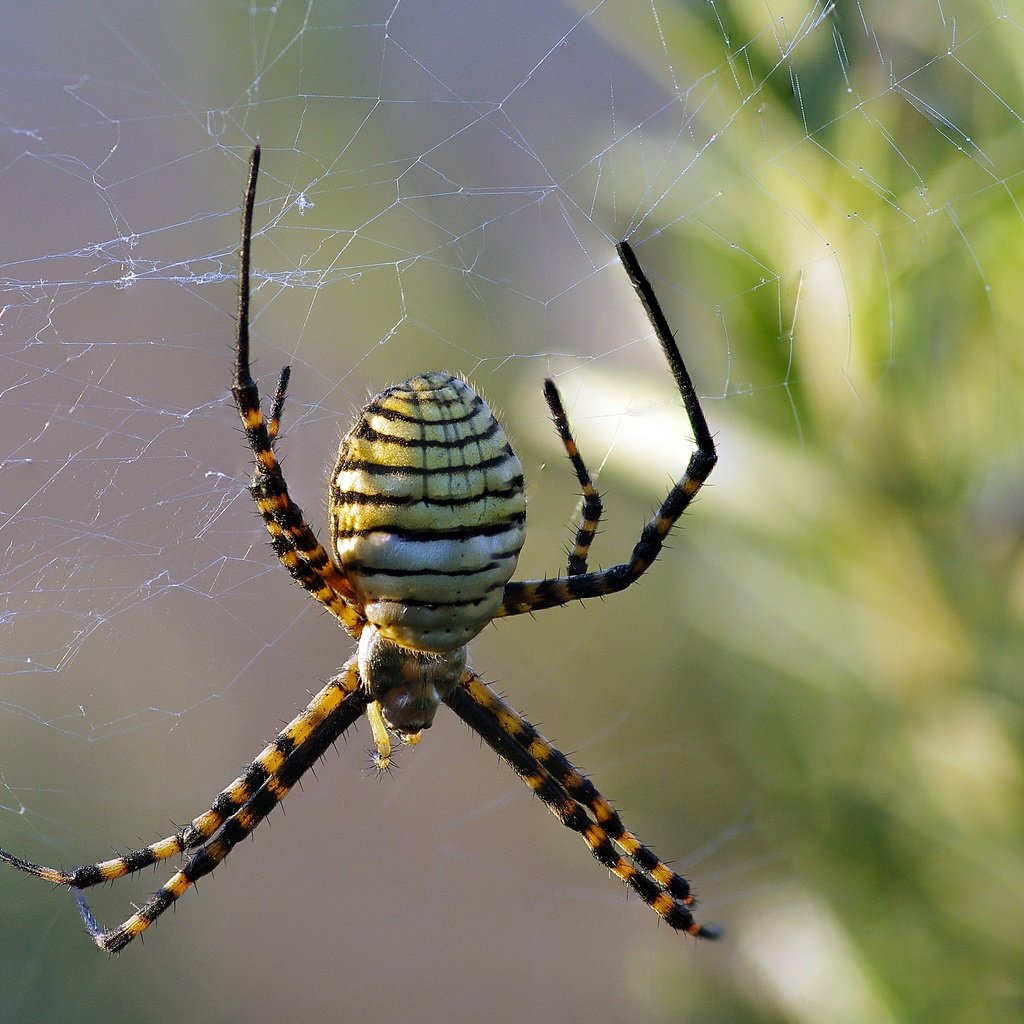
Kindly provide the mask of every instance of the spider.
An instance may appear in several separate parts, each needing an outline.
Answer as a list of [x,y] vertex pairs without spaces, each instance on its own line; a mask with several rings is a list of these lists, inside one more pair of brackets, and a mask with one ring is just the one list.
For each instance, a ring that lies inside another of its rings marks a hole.
[[[369,720],[379,769],[391,766],[391,738],[417,744],[442,701],[483,739],[569,829],[579,833],[595,858],[642,898],[670,927],[702,938],[716,938],[719,930],[696,923],[690,885],[637,839],[594,785],[482,680],[469,665],[466,644],[492,620],[624,591],[652,565],[666,537],[716,464],[714,443],[687,370],[654,293],[627,241],[618,242],[617,254],[648,315],[679,390],[697,444],[686,469],[646,526],[627,561],[604,570],[589,571],[586,563],[602,512],[600,497],[577,447],[557,387],[548,378],[543,394],[582,491],[582,513],[564,577],[525,581],[511,579],[526,534],[523,467],[489,408],[469,384],[446,372],[425,373],[388,388],[372,399],[342,441],[329,484],[330,553],[324,549],[289,494],[275,449],[290,373],[283,368],[266,418],[249,363],[249,313],[251,232],[260,156],[258,144],[252,151],[243,203],[233,395],[256,465],[250,489],[283,567],[358,640],[358,651],[238,777],[217,795],[210,808],[174,834],[136,851],[69,871],[39,865],[0,850],[0,861],[73,891],[88,932],[100,948],[116,953],[141,934],[194,883],[219,865],[239,841],[248,836],[335,741],[365,714]],[[186,859],[172,877],[121,924],[106,930],[96,921],[81,891],[179,855]]]

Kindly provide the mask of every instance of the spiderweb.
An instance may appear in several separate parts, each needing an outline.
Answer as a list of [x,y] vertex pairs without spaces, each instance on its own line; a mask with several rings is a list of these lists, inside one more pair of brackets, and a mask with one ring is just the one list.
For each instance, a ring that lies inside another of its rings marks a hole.
[[[82,1019],[110,1019],[112,1001],[174,994],[174,1017],[213,1000],[242,1017],[382,1008],[418,1020],[544,1020],[612,1012],[672,1019],[681,996],[727,1019],[831,1019],[805,1009],[830,990],[850,1020],[898,1017],[836,923],[795,879],[780,806],[763,821],[736,760],[773,716],[761,673],[842,681],[856,674],[849,650],[826,639],[849,627],[846,603],[781,581],[779,567],[814,555],[796,545],[808,507],[851,498],[823,452],[847,452],[893,376],[921,374],[965,336],[981,351],[984,422],[1018,423],[1017,403],[1003,387],[1019,279],[1007,251],[1021,247],[1021,6],[977,0],[667,4],[659,0],[468,2],[286,0],[273,6],[94,2],[53,12],[17,2],[4,17],[0,354],[0,846],[44,863],[78,863],[153,838],[197,813],[349,653],[348,642],[277,566],[244,488],[249,472],[228,387],[239,207],[249,146],[264,145],[254,241],[253,350],[266,392],[284,362],[294,367],[282,445],[291,489],[322,536],[324,478],[341,431],[370,392],[427,368],[463,372],[499,410],[527,468],[531,527],[520,576],[560,571],[576,492],[541,399],[541,379],[554,374],[609,508],[594,563],[619,561],[687,458],[685,417],[613,252],[613,240],[629,236],[674,324],[723,455],[712,489],[638,593],[485,631],[473,660],[622,802],[637,832],[696,879],[707,919],[739,926],[731,952],[682,946],[620,892],[454,721],[443,722],[381,787],[366,779],[365,728],[330,758],[286,822],[262,830],[148,942],[99,975],[69,900],[15,877],[0,878],[7,962],[20,965],[0,1017],[55,1019],[68,1010],[51,978],[71,979]],[[828,967],[808,991],[749,939],[778,922],[796,964],[816,940]],[[274,982],[228,998],[217,980],[235,957]],[[112,924],[164,877],[104,894],[98,914]],[[949,653],[920,634],[898,671],[923,676]]]

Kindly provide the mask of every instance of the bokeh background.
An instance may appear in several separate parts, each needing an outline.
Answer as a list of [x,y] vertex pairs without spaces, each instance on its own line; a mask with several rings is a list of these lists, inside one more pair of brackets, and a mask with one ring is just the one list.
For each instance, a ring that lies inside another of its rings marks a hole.
[[[0,432],[0,846],[26,857],[69,866],[149,841],[194,816],[350,653],[348,641],[275,565],[244,489],[249,471],[228,389],[238,205],[251,141],[264,143],[255,246],[254,347],[265,382],[291,361],[294,387],[282,445],[292,491],[320,526],[324,477],[340,433],[369,391],[432,366],[465,372],[500,410],[525,462],[531,502],[524,576],[560,570],[576,489],[545,414],[540,381],[555,374],[609,507],[593,562],[620,560],[687,457],[685,418],[611,245],[629,234],[676,328],[720,446],[721,466],[643,585],[616,598],[497,624],[474,643],[474,664],[595,777],[636,832],[695,881],[703,919],[725,925],[725,941],[699,946],[659,926],[450,714],[380,783],[367,770],[368,729],[352,735],[227,864],[116,960],[90,947],[70,897],[10,871],[0,876],[0,1020],[579,1020],[787,1022],[1018,1021],[1024,1015],[1021,725],[1024,583],[1023,345],[1024,7],[981,0],[863,2],[365,2],[27,4],[6,4],[1,53]],[[170,873],[163,869],[94,896],[100,919],[114,923]]]

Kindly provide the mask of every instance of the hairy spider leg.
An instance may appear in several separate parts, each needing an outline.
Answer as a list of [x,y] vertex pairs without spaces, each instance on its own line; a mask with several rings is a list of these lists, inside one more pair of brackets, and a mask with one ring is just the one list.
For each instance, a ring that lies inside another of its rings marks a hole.
[[660,305],[629,244],[623,240],[616,246],[619,257],[642,303],[672,371],[693,431],[696,445],[683,475],[671,489],[658,510],[645,527],[628,561],[600,571],[542,580],[510,581],[506,586],[498,616],[509,616],[561,605],[571,601],[606,595],[623,590],[636,581],[656,559],[668,534],[699,490],[716,464],[717,457],[713,440],[690,377]]
[[[136,930],[116,947],[110,946],[101,932],[80,895],[82,889],[125,876],[199,846],[206,842],[265,790],[280,794],[275,802],[282,798],[294,782],[296,769],[301,775],[334,739],[327,737],[331,727],[340,726],[342,731],[362,714],[367,698],[360,692],[356,659],[352,657],[337,677],[331,680],[258,756],[244,773],[217,796],[210,809],[172,836],[116,858],[66,871],[33,863],[0,850],[0,861],[55,884],[68,886],[75,890],[83,916],[98,944],[111,950],[120,948],[143,928]],[[282,779],[294,776],[293,782],[282,788]]]
[[264,785],[283,768],[288,759],[308,741],[310,735],[335,711],[350,689],[358,685],[358,676],[348,687],[344,681],[357,670],[354,657],[336,678],[331,680],[250,764],[245,772],[220,792],[209,809],[174,834],[142,848],[105,861],[79,867],[70,871],[38,865],[0,850],[0,861],[50,882],[80,890],[136,873],[149,866],[176,856],[205,842],[233,815],[253,798]]
[[365,712],[366,696],[358,687],[358,673],[353,665],[346,686],[339,685],[336,692],[341,694],[339,703],[309,735],[304,744],[296,749],[246,804],[231,816],[210,840],[200,847],[179,870],[132,915],[114,929],[102,931],[91,915],[82,914],[97,946],[116,953],[143,932],[194,883],[214,870],[240,841],[250,835],[322,755]]
[[574,576],[586,573],[589,550],[597,532],[603,510],[601,499],[574,439],[559,391],[553,380],[549,378],[544,381],[544,396],[555,426],[581,487],[581,519],[572,550],[568,553],[567,576]]
[[239,263],[236,356],[232,391],[243,426],[247,444],[253,452],[256,470],[250,490],[270,535],[274,552],[293,578],[341,622],[350,633],[358,637],[365,622],[357,608],[351,584],[332,562],[306,521],[300,507],[291,500],[274,448],[278,434],[290,375],[290,367],[282,368],[273,399],[270,422],[262,414],[258,387],[251,374],[249,336],[250,262],[252,221],[261,150],[256,144],[252,152],[243,208]]
[[[189,845],[197,850],[180,869],[133,914],[116,927],[106,930],[96,922],[80,890],[174,854],[160,850],[161,855],[138,865],[129,864],[130,856],[65,873],[45,868],[3,854],[2,860],[55,883],[71,885],[89,933],[98,947],[116,953],[143,932],[195,882],[215,869],[241,840],[250,835],[321,756],[365,712],[368,696],[360,689],[357,662],[352,657],[339,675],[330,681],[264,751],[236,785],[237,789],[224,805],[195,820],[202,823]],[[229,803],[247,797],[233,813],[224,815]],[[212,833],[198,842],[200,832],[212,826]],[[218,799],[233,791],[231,786]],[[265,781],[257,785],[260,775]]]
[[[718,930],[696,923],[690,908],[695,902],[688,882],[665,864],[624,827],[618,814],[566,757],[539,734],[535,728],[501,698],[476,674],[469,670],[446,701],[455,713],[507,763],[565,826],[581,835],[594,857],[638,894],[670,927],[704,939],[718,938]],[[632,859],[632,864],[614,849],[613,843]]]

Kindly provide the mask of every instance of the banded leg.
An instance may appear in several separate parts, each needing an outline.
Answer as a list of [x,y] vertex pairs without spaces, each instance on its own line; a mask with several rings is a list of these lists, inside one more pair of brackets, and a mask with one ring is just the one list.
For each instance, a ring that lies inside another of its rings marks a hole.
[[577,531],[574,546],[568,556],[567,576],[577,576],[586,572],[589,550],[597,531],[603,510],[601,499],[579,451],[569,425],[560,394],[553,380],[549,378],[544,381],[544,395],[554,424],[574,470],[582,491],[581,521]]
[[684,474],[672,488],[659,509],[645,527],[628,561],[601,571],[544,580],[512,581],[506,584],[499,616],[509,616],[621,591],[636,581],[656,559],[668,534],[706,480],[717,460],[714,443],[690,377],[660,305],[629,244],[623,241],[617,244],[618,255],[643,305],[668,362],[688,416],[696,444]]
[[[217,796],[211,809],[171,837],[115,859],[67,871],[34,864],[0,850],[0,860],[52,883],[71,886],[89,931],[97,945],[115,953],[145,929],[196,880],[214,869],[240,840],[251,833],[321,755],[364,712],[368,698],[360,688],[357,664],[355,657],[312,700],[308,706],[260,754],[245,773]],[[198,850],[176,874],[137,911],[118,927],[105,932],[95,920],[80,890],[130,874],[190,849]]]
[[354,594],[350,583],[337,569],[305,520],[301,508],[291,500],[274,448],[278,433],[290,375],[290,367],[282,369],[276,388],[269,423],[262,413],[258,388],[251,374],[249,344],[250,261],[252,221],[261,149],[257,144],[252,152],[243,209],[241,242],[239,252],[238,305],[235,366],[232,391],[243,426],[247,443],[255,456],[256,470],[250,490],[272,539],[273,549],[292,577],[333,614],[356,636],[365,622],[354,606]]
[[[620,817],[589,781],[576,770],[562,753],[550,745],[522,716],[503,701],[476,675],[468,671],[458,687],[446,700],[455,713],[493,749],[516,772],[565,826],[581,835],[594,857],[625,883],[671,927],[701,938],[717,938],[718,931],[695,922],[691,910],[694,900],[688,881],[674,872],[622,825]],[[632,859],[633,864],[615,850],[615,845]]]

